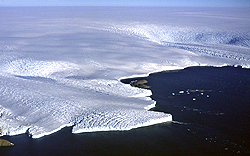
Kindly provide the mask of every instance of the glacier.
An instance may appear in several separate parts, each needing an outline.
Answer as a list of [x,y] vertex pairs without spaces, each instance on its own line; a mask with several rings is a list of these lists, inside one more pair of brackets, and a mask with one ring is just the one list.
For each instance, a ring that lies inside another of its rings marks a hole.
[[250,31],[249,9],[235,8],[170,8],[162,7],[158,8],[136,7],[1,7],[0,12],[0,124],[1,135],[16,135],[26,133],[33,138],[38,138],[55,132],[67,126],[73,126],[72,133],[117,130],[126,130],[171,121],[173,115],[160,112],[150,111],[157,103],[148,96],[152,94],[150,90],[132,87],[130,85],[121,83],[120,79],[139,76],[146,76],[150,73],[167,70],[182,69],[189,66],[222,66],[229,65],[250,68]]

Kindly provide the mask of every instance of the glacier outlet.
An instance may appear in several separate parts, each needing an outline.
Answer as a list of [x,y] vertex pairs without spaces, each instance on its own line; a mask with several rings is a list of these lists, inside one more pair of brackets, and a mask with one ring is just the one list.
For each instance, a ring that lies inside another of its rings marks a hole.
[[205,8],[201,9],[183,8],[142,8],[88,7],[39,7],[19,8],[3,7],[0,11],[0,121],[1,135],[15,135],[25,133],[29,134],[32,138],[38,138],[55,132],[66,126],[73,126],[73,133],[116,130],[124,130],[166,122],[172,120],[172,115],[160,112],[148,111],[157,103],[150,98],[151,90],[136,88],[120,82],[120,79],[166,70],[181,69],[190,66],[211,66],[238,65],[248,68],[250,63],[250,42],[248,10]]

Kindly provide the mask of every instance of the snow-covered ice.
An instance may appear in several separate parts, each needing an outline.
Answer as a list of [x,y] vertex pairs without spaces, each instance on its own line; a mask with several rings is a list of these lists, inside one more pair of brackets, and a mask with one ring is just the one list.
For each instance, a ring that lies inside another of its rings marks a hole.
[[195,8],[148,8],[82,7],[39,7],[21,8],[1,7],[0,12],[0,127],[3,135],[14,135],[27,133],[35,139],[55,132],[66,126],[73,126],[73,133],[96,131],[125,130],[165,122],[172,120],[172,115],[148,110],[157,104],[150,98],[151,90],[132,87],[119,81],[123,78],[144,75],[154,72],[166,70],[181,69],[188,66],[210,66],[239,65],[246,68],[250,67],[250,31],[249,9],[237,9]]

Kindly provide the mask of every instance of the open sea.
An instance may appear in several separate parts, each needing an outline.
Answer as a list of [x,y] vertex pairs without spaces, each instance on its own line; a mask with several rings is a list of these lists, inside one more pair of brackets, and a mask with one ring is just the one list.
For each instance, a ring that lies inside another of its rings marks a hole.
[[147,80],[147,84],[153,92],[151,98],[157,102],[156,107],[150,110],[169,113],[173,115],[173,122],[169,122],[125,131],[93,132],[89,133],[73,134],[71,132],[72,127],[64,128],[58,132],[38,139],[29,138],[27,134],[12,136],[6,136],[0,137],[14,143],[14,147],[0,147],[0,155],[62,155],[88,155],[92,156],[101,155],[165,155],[169,156],[182,155],[250,155],[250,69],[246,69],[239,67],[189,67],[182,70],[176,70],[150,74],[148,77],[142,77],[122,80],[123,83],[129,83],[136,80]]

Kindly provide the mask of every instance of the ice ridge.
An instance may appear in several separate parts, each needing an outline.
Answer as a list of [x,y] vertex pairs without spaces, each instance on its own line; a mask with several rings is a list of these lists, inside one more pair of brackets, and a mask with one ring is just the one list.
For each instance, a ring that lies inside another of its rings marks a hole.
[[192,44],[196,43],[207,44],[226,44],[246,47],[250,47],[250,36],[249,32],[241,32],[223,31],[204,29],[182,28],[166,26],[149,25],[145,24],[135,23],[136,24],[126,25],[118,25],[112,26],[108,29],[109,31],[124,34],[126,34],[149,40],[150,41],[155,42],[160,44],[179,43]]

